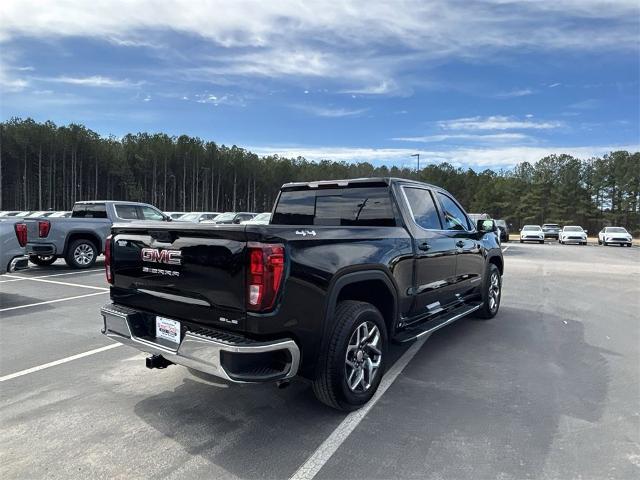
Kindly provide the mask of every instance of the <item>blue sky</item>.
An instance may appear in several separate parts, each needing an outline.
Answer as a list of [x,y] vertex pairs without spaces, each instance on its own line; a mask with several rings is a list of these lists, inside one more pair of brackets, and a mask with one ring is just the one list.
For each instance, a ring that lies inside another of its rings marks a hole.
[[640,8],[637,1],[568,0],[542,1],[370,1],[366,2],[234,1],[57,1],[5,0],[0,7],[0,57],[1,119],[29,116],[62,124],[79,122],[104,135],[143,131],[193,135],[229,145],[235,144],[260,153],[403,165],[413,165],[412,153],[421,153],[421,163],[446,161],[474,169],[509,167],[523,160],[533,161],[549,153],[569,153],[588,158],[617,148],[640,150]]

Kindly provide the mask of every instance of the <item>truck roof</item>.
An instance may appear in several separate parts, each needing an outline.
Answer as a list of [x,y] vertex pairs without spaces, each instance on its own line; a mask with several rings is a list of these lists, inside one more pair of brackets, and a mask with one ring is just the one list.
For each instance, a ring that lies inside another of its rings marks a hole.
[[358,186],[389,186],[395,183],[412,184],[428,187],[434,189],[442,190],[441,187],[426,183],[414,180],[395,177],[367,177],[363,178],[319,181],[301,182],[293,182],[284,184],[280,190],[296,190],[316,188]]
[[128,204],[147,205],[151,205],[143,202],[131,201],[107,200],[90,200],[88,201],[78,201],[74,203],[77,204],[100,204],[104,203],[117,204]]

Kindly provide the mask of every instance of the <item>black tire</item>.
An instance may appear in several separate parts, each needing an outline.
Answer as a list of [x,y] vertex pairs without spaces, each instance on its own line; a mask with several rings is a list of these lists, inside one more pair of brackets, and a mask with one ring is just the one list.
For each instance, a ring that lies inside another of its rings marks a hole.
[[602,245],[606,247],[607,245],[608,247],[608,243],[604,241],[603,240]]
[[29,260],[36,265],[41,266],[48,266],[54,263],[57,259],[57,257],[52,255],[50,256],[46,256],[30,255]]
[[87,239],[77,239],[70,244],[65,255],[65,260],[68,266],[77,269],[84,269],[89,268],[94,265],[95,262],[98,255],[98,249],[92,241]]
[[544,244],[545,242],[546,241],[543,240],[539,241],[540,244]]
[[520,240],[521,245],[524,241],[522,240]]
[[[318,368],[315,380],[312,382],[313,390],[318,400],[327,405],[338,410],[349,411],[356,410],[368,402],[376,392],[384,372],[386,359],[387,339],[386,325],[382,316],[378,309],[369,303],[347,300],[339,303],[335,312],[335,326],[325,348],[318,361]],[[369,327],[376,326],[379,336],[375,348],[380,352],[379,356],[365,347],[362,355],[352,358],[356,362],[363,362],[360,368],[363,374],[364,383],[367,359],[377,357],[378,366],[370,380],[369,387],[362,386],[363,391],[357,391],[360,384],[355,385],[356,390],[351,389],[347,382],[347,369],[352,367],[347,366],[348,348],[353,336],[358,334],[357,329],[361,328],[364,323]]]
[[[502,278],[498,268],[494,263],[489,263],[486,268],[481,288],[482,290],[482,306],[476,311],[474,316],[481,319],[490,319],[496,316],[498,312],[500,304],[502,289]],[[495,294],[495,283],[497,280],[497,297]]]

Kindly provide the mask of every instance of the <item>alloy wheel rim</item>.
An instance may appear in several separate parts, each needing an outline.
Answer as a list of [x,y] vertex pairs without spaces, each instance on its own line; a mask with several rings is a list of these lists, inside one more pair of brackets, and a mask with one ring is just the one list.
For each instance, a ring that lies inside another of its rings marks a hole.
[[90,245],[86,244],[79,244],[74,251],[74,258],[77,263],[81,265],[87,265],[93,260],[94,254],[94,250]]
[[499,301],[500,293],[500,280],[498,274],[494,272],[491,276],[490,280],[489,291],[489,307],[491,311],[496,311]]
[[381,344],[382,338],[379,329],[373,322],[365,321],[358,326],[351,335],[347,348],[345,359],[345,376],[347,385],[352,392],[364,392],[368,390],[374,382],[377,377],[382,358]]

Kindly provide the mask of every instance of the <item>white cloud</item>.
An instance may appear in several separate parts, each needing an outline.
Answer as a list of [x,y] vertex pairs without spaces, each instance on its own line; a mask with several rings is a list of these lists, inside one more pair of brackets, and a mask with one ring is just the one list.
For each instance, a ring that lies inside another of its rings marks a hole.
[[520,120],[514,117],[506,116],[497,116],[481,117],[477,116],[473,117],[446,120],[438,122],[439,127],[445,130],[499,130],[522,129],[533,129],[537,130],[544,129],[554,129],[563,126],[562,122],[552,121],[543,121],[539,122],[528,120]]
[[526,88],[527,89],[521,89],[498,93],[499,94],[493,95],[497,98],[513,98],[531,95],[535,92],[534,91],[530,89]]
[[366,112],[368,109],[357,109],[335,108],[315,106],[305,105],[298,105],[294,107],[304,111],[316,116],[333,118],[358,116]]
[[133,82],[127,79],[115,79],[103,76],[95,75],[96,76],[80,77],[63,76],[51,78],[41,78],[40,80],[50,81],[51,82],[60,83],[83,86],[92,87],[123,88],[134,87],[142,85],[145,82]]
[[555,83],[550,84],[549,83],[548,88],[555,88],[562,85],[561,83],[557,82]]
[[355,95],[386,95],[396,93],[400,93],[401,91],[399,87],[395,81],[391,80],[383,80],[379,83],[358,88],[348,89],[342,90],[341,93],[345,93]]
[[482,135],[476,134],[441,134],[424,136],[404,137],[396,137],[391,139],[395,141],[399,141],[423,143],[442,142],[452,140],[457,140],[481,142],[489,143],[494,142],[500,142],[529,139],[530,137],[524,134],[518,133],[500,133],[498,134],[486,134]]
[[459,148],[443,151],[400,148],[317,147],[287,147],[253,146],[248,148],[259,155],[279,155],[285,157],[294,158],[301,156],[312,161],[329,160],[351,162],[368,162],[377,165],[415,166],[415,160],[410,155],[420,153],[421,164],[449,162],[455,166],[470,167],[475,169],[494,168],[510,168],[523,161],[534,162],[548,155],[565,153],[581,158],[590,158],[594,156],[600,156],[615,150],[640,151],[640,145],[630,145],[589,146],[573,147],[554,146],[550,147],[530,147],[526,146],[497,148]]
[[[246,97],[232,94],[215,95],[210,93],[206,93],[202,94],[196,94],[194,97],[196,102],[203,104],[210,104],[216,106],[224,105],[233,106],[238,106],[242,107],[246,106]],[[182,96],[183,100],[188,100],[188,97],[183,97]]]
[[[259,1],[219,0],[215,2],[183,0],[164,2],[149,0],[58,0],[47,4],[45,9],[39,0],[3,0],[0,42],[22,37],[43,39],[69,37],[101,39],[124,48],[168,49],[164,32],[198,37],[211,47],[211,54],[203,66],[211,68],[210,75],[266,76],[279,78],[293,76],[326,77],[343,80],[343,85],[362,85],[349,90],[365,95],[388,95],[407,90],[400,78],[417,64],[445,58],[494,58],[497,51],[595,51],[603,49],[630,52],[637,51],[637,21],[639,8],[636,0],[566,0],[517,2],[501,0],[453,2],[446,0],[406,0],[400,4],[383,0],[330,0],[302,3],[297,0]],[[184,55],[175,49],[173,55]]]

